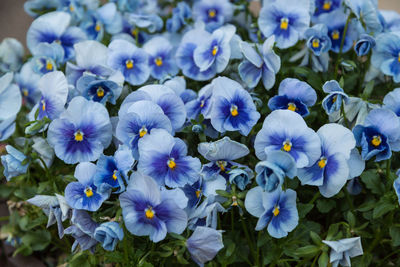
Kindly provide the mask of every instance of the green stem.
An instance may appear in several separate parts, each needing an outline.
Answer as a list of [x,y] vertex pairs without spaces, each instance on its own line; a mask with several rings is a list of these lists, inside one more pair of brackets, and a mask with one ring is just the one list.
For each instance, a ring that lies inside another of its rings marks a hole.
[[319,198],[320,194],[319,190],[309,202],[308,204],[312,204]]
[[233,233],[234,231],[234,207],[232,207],[231,210],[230,214],[231,212],[231,229]]
[[242,216],[241,221],[242,227],[245,234],[246,239],[249,246],[249,247],[255,261],[256,260],[257,262],[257,256],[255,252],[254,245],[253,247],[253,242],[251,240],[245,223],[244,222],[243,218]]
[[344,109],[344,102],[343,100],[341,107],[341,112],[343,116],[344,123],[347,128],[351,128],[349,126],[349,123],[347,119],[345,110]]
[[353,214],[354,212],[354,206],[351,200],[350,196],[346,187],[342,188],[344,189],[344,194],[345,192],[346,199]]
[[390,180],[390,176],[391,162],[391,158],[389,158],[386,163],[386,177],[389,182]]
[[374,249],[376,245],[378,245],[382,237],[382,232],[379,228],[378,230],[375,238],[367,250],[368,254],[369,253]]
[[346,22],[342,36],[342,38],[340,46],[339,54],[338,55],[338,59],[335,65],[334,76],[335,81],[337,78],[338,70],[341,59],[344,43],[346,36],[348,28],[351,18],[351,16],[349,15]]

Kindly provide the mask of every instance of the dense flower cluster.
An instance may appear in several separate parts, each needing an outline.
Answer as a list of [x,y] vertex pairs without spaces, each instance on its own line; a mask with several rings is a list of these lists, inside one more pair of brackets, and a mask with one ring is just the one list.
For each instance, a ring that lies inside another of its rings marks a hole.
[[[400,163],[393,155],[400,150],[400,88],[394,89],[400,81],[400,15],[394,12],[380,11],[375,0],[264,0],[257,16],[249,11],[250,1],[240,0],[157,1],[113,0],[102,5],[96,0],[30,0],[25,3],[25,11],[35,18],[27,33],[28,59],[24,61],[22,45],[15,39],[5,39],[0,46],[0,139],[7,143],[1,162],[9,185],[33,186],[28,195],[15,191],[14,196],[42,209],[48,217],[47,226],[57,224],[59,238],[73,238],[72,252],[88,250],[105,258],[105,262],[118,262],[124,266],[141,266],[147,260],[160,267],[169,258],[171,262],[188,263],[188,254],[200,267],[216,257],[223,266],[236,262],[257,265],[270,264],[289,267],[289,261],[318,262],[319,266],[349,266],[352,258],[363,254],[362,246],[371,243],[365,256],[357,258],[360,267],[374,260],[371,254],[382,238],[381,227],[376,238],[362,229],[378,223],[360,223],[387,215],[392,224],[400,188],[400,177],[395,180],[395,169]],[[310,211],[317,216],[330,211],[335,215],[314,219],[306,216]],[[391,237],[400,235],[399,227],[389,225]],[[367,188],[379,198],[366,194]],[[101,259],[95,259],[95,264],[102,264]],[[27,246],[26,238],[19,242]]]

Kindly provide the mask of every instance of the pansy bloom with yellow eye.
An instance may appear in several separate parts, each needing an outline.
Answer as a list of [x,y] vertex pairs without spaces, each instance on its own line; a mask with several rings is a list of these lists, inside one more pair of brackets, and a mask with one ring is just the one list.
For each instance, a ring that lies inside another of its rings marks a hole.
[[363,160],[368,160],[375,156],[375,161],[380,161],[388,159],[392,156],[392,151],[400,151],[400,123],[399,119],[394,112],[388,109],[379,108],[371,111],[366,117],[363,125],[356,125],[353,130],[354,135],[358,146],[362,148],[361,155]]
[[120,95],[123,87],[119,85],[115,82],[110,80],[101,79],[91,75],[85,75],[78,80],[76,89],[87,99],[104,104],[108,102],[115,105],[117,100]]
[[65,198],[68,204],[72,208],[82,210],[94,211],[98,210],[102,203],[108,198],[108,194],[103,194],[98,191],[93,179],[96,171],[96,165],[92,163],[88,162],[77,164],[74,175],[78,180],[78,182],[72,182],[68,184],[65,190]]
[[315,0],[315,4],[316,8],[314,15],[317,16],[323,13],[327,13],[332,12],[332,11],[341,7],[342,0]]
[[347,104],[347,102],[349,98],[347,95],[340,86],[338,82],[334,80],[326,82],[323,86],[323,91],[329,94],[322,100],[322,105],[327,114],[329,115],[340,110],[344,100]]
[[230,21],[232,17],[233,13],[233,5],[227,0],[221,0],[217,1],[213,0],[202,0],[197,2],[193,6],[193,15],[195,20],[204,22],[208,31],[213,31],[221,26],[225,23]]
[[176,66],[175,59],[173,55],[173,47],[168,39],[161,37],[155,37],[144,44],[143,48],[149,56],[148,64],[150,68],[150,73],[153,78],[160,80],[169,76],[175,76],[178,72],[178,67]]
[[321,140],[322,150],[321,156],[311,167],[300,169],[298,171],[298,177],[302,184],[318,186],[322,195],[326,197],[331,197],[338,193],[346,183],[350,173],[349,168],[354,168],[354,166],[349,167],[348,162],[352,150],[355,146],[355,139],[350,130],[341,125],[331,123],[333,124],[326,124],[320,128],[317,132]]
[[267,155],[270,151],[281,150],[290,154],[296,162],[296,166],[299,168],[312,165],[321,155],[321,141],[315,131],[308,127],[302,117],[298,114],[289,110],[276,110],[266,117],[261,130],[258,133],[255,140],[254,145],[256,156],[261,160],[266,160]]
[[283,49],[288,48],[296,44],[298,40],[302,38],[302,36],[307,29],[310,23],[309,4],[305,3],[309,1],[287,0],[278,0],[264,5],[260,12],[258,20],[258,24],[261,31],[266,38],[275,35],[277,44],[277,47]]
[[108,65],[115,70],[119,70],[124,76],[126,81],[133,85],[138,85],[142,84],[147,81],[150,74],[150,70],[148,64],[148,56],[146,52],[142,49],[137,47],[132,43],[122,39],[118,39],[111,42],[108,47],[109,51],[108,58]]
[[314,105],[317,99],[317,95],[314,89],[308,84],[297,79],[291,78],[285,78],[281,83],[279,87],[278,95],[271,98],[268,103],[268,107],[272,110],[281,109],[294,111],[304,117],[309,114],[308,108]]
[[180,234],[184,231],[187,225],[187,216],[184,210],[177,205],[176,201],[170,198],[169,194],[162,194],[159,187],[151,177],[145,176],[139,173],[134,173],[131,178],[131,182],[126,192],[122,193],[119,198],[125,225],[129,232],[138,236],[149,236],[151,241],[156,242],[163,240],[168,232]]
[[218,77],[212,81],[213,90],[212,101],[212,108],[210,113],[208,116],[211,120],[211,124],[217,131],[222,133],[226,131],[238,131],[243,135],[247,136],[260,117],[259,111],[257,113],[256,107],[249,93],[237,82],[225,77]]
[[107,110],[102,104],[87,100],[81,96],[77,96],[71,100],[67,109],[61,114],[59,118],[50,123],[47,138],[49,144],[53,147],[56,156],[68,164],[73,164],[79,162],[93,161],[99,158],[104,149],[108,147],[111,141],[112,135],[112,128]]
[[329,51],[332,45],[331,40],[328,35],[328,29],[326,25],[322,24],[317,24],[312,27],[306,30],[305,35],[306,40],[307,38],[307,46],[314,54],[315,55],[320,57],[321,53],[325,53]]
[[249,191],[246,196],[245,203],[246,210],[252,215],[259,218],[255,230],[259,231],[267,227],[268,232],[272,237],[279,238],[287,236],[298,224],[299,217],[296,205],[296,192],[290,189],[285,191],[277,190],[271,193],[264,191],[259,185]]
[[175,138],[163,129],[153,129],[150,135],[143,137],[139,142],[139,159],[138,170],[154,178],[159,185],[165,185],[172,188],[181,187],[187,184],[192,184],[198,180],[201,166],[199,159],[187,155],[187,146],[181,139]]

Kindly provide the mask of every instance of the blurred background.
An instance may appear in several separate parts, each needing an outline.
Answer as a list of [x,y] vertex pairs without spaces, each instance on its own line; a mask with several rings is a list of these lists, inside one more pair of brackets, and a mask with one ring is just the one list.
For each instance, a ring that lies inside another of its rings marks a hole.
[[[0,0],[0,41],[6,37],[13,37],[25,44],[26,37],[26,33],[33,19],[25,13],[23,7],[25,0]],[[378,0],[380,9],[388,9],[395,10],[400,13],[400,0]]]

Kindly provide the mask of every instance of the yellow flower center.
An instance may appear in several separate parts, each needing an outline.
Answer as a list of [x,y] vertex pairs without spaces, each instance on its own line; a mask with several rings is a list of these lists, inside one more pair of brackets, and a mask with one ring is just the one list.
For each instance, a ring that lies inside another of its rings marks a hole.
[[46,70],[51,71],[53,68],[53,64],[49,61],[47,61],[46,64]]
[[112,177],[114,180],[117,180],[117,174],[116,176],[117,170],[114,170]]
[[283,144],[283,145],[282,149],[287,152],[291,151],[292,145],[293,144],[289,141],[285,141]]
[[96,23],[95,30],[96,32],[100,32],[101,28],[101,25],[98,23]]
[[314,38],[316,39],[313,39],[312,43],[312,47],[315,48],[319,48],[320,44],[320,40],[318,38]]
[[338,30],[334,30],[331,35],[332,35],[333,40],[338,40],[340,37],[340,32]]
[[136,37],[138,33],[138,29],[134,28],[136,29],[131,29],[131,34],[132,36]]
[[214,9],[209,9],[208,14],[208,15],[210,18],[214,18],[216,15],[216,10]]
[[323,9],[326,10],[326,11],[331,9],[331,1],[325,1],[323,5]]
[[130,59],[126,61],[125,64],[127,69],[132,69],[133,67],[133,60]]
[[276,205],[273,211],[273,215],[275,216],[278,216],[280,212],[278,207]]
[[87,197],[89,197],[93,196],[93,192],[91,188],[90,187],[86,187],[88,188],[85,188],[84,193],[85,193]]
[[215,45],[212,50],[212,55],[215,56],[217,54],[218,50],[218,46]]
[[287,18],[282,18],[281,20],[280,29],[285,30],[287,30],[289,25],[289,19]]
[[173,170],[174,169],[176,168],[176,164],[173,158],[172,158],[168,160],[167,164],[169,168]]
[[74,137],[75,141],[81,142],[82,140],[83,142],[83,133],[78,130],[78,131],[74,133]]
[[163,61],[161,57],[157,57],[154,61],[157,67],[158,66],[159,67],[163,65]]
[[337,100],[337,95],[335,95],[334,97],[333,95],[332,101],[334,104]]
[[318,164],[319,168],[323,169],[325,167],[327,163],[327,159],[324,157],[323,157],[319,160]]
[[203,108],[205,103],[205,101],[203,100],[201,100],[200,105],[201,108]]
[[198,190],[194,193],[196,193],[196,197],[199,198],[201,194],[202,191],[200,190]]
[[41,101],[42,106],[42,110],[45,111],[46,109],[46,104],[44,100]]
[[154,217],[155,213],[152,209],[152,207],[148,207],[145,211],[145,215],[147,219],[152,219]]
[[225,167],[227,166],[227,162],[225,161],[217,161],[217,164],[221,171],[225,171]]
[[377,147],[381,144],[382,140],[380,136],[378,135],[375,136],[374,135],[371,141],[371,144],[376,147]]
[[288,103],[288,110],[295,111],[297,110],[297,108],[295,104],[293,103]]
[[140,129],[139,134],[140,138],[147,134],[148,131],[146,127],[144,126]]
[[400,62],[400,53],[399,51],[398,58],[398,62]]
[[104,89],[101,87],[100,86],[97,90],[97,92],[96,92],[98,97],[100,98],[104,96]]
[[71,4],[70,3],[69,8],[70,12],[74,12],[75,9],[73,5]]
[[26,98],[29,94],[29,91],[25,88],[23,89],[22,90],[23,94]]
[[238,107],[236,105],[232,105],[230,109],[231,115],[234,117],[238,116],[239,112],[238,114]]

